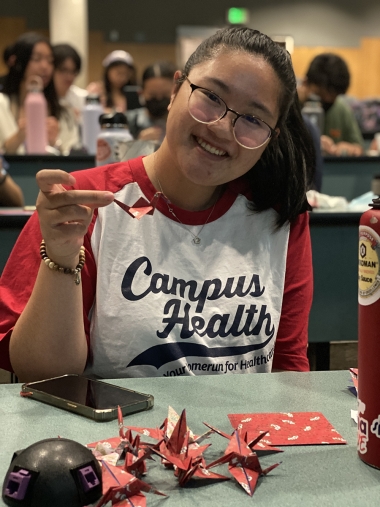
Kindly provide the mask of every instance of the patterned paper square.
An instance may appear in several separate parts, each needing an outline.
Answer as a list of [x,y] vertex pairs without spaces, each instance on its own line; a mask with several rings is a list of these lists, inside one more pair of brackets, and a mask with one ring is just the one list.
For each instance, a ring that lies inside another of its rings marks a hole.
[[247,431],[249,439],[253,438],[260,432],[269,431],[263,440],[265,444],[277,446],[296,445],[340,444],[347,443],[321,412],[299,412],[287,413],[283,413],[229,414],[228,416],[233,428],[241,428]]

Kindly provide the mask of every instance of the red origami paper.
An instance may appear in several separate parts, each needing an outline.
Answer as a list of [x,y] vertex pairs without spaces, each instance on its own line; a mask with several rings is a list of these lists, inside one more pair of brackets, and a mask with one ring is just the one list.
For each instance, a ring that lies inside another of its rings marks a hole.
[[[241,437],[240,431],[235,431],[230,440],[224,456],[211,463],[207,466],[208,469],[221,464],[228,463],[228,467],[230,472],[248,494],[252,496],[256,487],[259,476],[265,475],[278,466],[279,463],[273,465],[263,470],[261,466],[257,455]],[[260,435],[256,441],[261,439],[266,433]]]
[[151,201],[149,202],[142,197],[131,207],[127,205],[116,199],[114,199],[114,203],[118,205],[122,209],[133,218],[137,218],[139,220],[147,214],[153,215],[158,200],[162,194],[158,192],[154,194],[154,195]]
[[[283,450],[267,444],[264,438],[268,432],[261,433],[257,437],[253,438],[253,433],[251,432],[249,433],[246,431],[239,430],[239,435],[242,440],[247,444],[251,450],[259,453],[263,453],[267,454],[277,452],[283,452]],[[204,422],[204,424],[212,430],[212,431],[229,440],[231,440],[235,432],[233,432],[231,436],[214,427]]]
[[347,443],[321,412],[294,412],[292,413],[268,413],[246,414],[229,414],[228,416],[232,426],[238,429],[242,429],[248,433],[248,438],[251,438],[258,433],[269,430],[265,437],[265,443],[269,445],[307,445],[330,444],[345,444]]
[[358,369],[356,368],[350,368],[351,379],[353,383],[353,386],[349,386],[348,389],[356,396],[357,396],[358,390]]
[[150,492],[162,496],[166,496],[165,494],[158,491],[148,484],[125,471],[120,467],[114,467],[102,461],[103,496],[95,507],[100,507],[104,506],[111,500],[112,505],[121,506],[129,505],[134,506],[138,505],[142,507],[146,507],[146,501],[145,496],[140,492]]
[[[209,471],[202,455],[209,445],[200,446],[196,443],[190,443],[190,437],[191,431],[188,429],[186,419],[186,411],[184,410],[177,421],[169,438],[166,433],[163,440],[159,444],[159,448],[151,447],[152,452],[160,456],[165,464],[174,466],[175,470],[175,475],[178,479],[179,485],[184,486],[192,477],[196,477],[204,479],[223,480],[228,480],[228,478],[219,474],[216,474]],[[169,411],[169,421],[171,419]]]

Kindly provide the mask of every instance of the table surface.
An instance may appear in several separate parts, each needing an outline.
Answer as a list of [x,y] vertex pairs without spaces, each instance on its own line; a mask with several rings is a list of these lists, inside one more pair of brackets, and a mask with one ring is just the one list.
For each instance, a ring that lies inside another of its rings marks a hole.
[[[164,421],[169,404],[178,412],[186,408],[188,425],[198,435],[205,431],[203,420],[228,433],[232,430],[227,417],[228,413],[321,411],[347,441],[348,445],[332,445],[284,447],[285,452],[261,458],[262,465],[267,466],[280,460],[282,464],[267,476],[260,479],[253,498],[249,497],[234,480],[203,485],[196,480],[184,488],[179,488],[171,471],[166,470],[158,463],[147,462],[149,471],[146,480],[171,496],[165,500],[147,493],[147,506],[178,506],[213,505],[217,506],[244,505],[287,507],[325,505],[337,507],[376,506],[380,497],[380,471],[366,465],[358,458],[356,448],[356,426],[350,417],[350,409],[356,409],[356,399],[347,389],[350,374],[346,371],[330,372],[290,373],[133,379],[118,379],[109,382],[155,395],[155,406],[152,410],[125,417],[125,424],[154,427]],[[117,421],[98,423],[77,415],[19,396],[20,384],[0,385],[0,477],[2,482],[14,451],[24,448],[39,440],[59,436],[85,443],[118,435]],[[217,458],[226,447],[226,440],[214,434],[211,438],[212,446],[205,453],[207,462]],[[225,464],[214,470],[229,475]]]

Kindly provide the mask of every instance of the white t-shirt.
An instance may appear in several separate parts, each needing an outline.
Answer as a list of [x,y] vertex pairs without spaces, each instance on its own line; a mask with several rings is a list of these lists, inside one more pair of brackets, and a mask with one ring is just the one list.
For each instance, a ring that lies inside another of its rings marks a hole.
[[[87,251],[82,280],[86,334],[89,344],[89,358],[85,373],[106,378],[268,372],[274,367],[280,369],[307,370],[307,326],[312,284],[310,245],[307,214],[303,214],[290,226],[274,229],[277,212],[272,209],[253,214],[248,208],[246,183],[243,178],[230,183],[210,215],[211,209],[197,212],[184,211],[172,205],[182,224],[171,215],[166,200],[159,198],[153,215],[146,215],[140,220],[133,218],[114,203],[96,211],[84,242]],[[12,326],[25,305],[33,286],[40,262],[38,253],[41,236],[37,219],[34,215],[25,227],[2,276],[5,297],[0,294],[0,315],[5,305],[6,319],[0,325],[0,355],[4,357],[0,364],[6,364],[8,355],[6,345]],[[141,197],[150,202],[156,192],[147,175],[141,158],[75,173],[77,189],[104,189],[112,191],[117,199],[132,207]],[[199,245],[193,244],[189,228],[202,239]],[[28,272],[28,278],[22,275],[25,268]]]

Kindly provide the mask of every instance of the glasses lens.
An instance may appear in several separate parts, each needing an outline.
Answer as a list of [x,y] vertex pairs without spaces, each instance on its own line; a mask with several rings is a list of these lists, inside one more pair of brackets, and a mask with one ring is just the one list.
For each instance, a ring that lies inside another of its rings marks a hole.
[[239,117],[235,124],[234,132],[236,140],[243,146],[249,148],[256,148],[262,145],[267,141],[271,134],[271,131],[268,125],[259,119],[248,115],[243,116]]
[[224,102],[217,95],[210,91],[205,89],[200,88],[193,91],[190,96],[188,106],[191,116],[198,121],[204,123],[211,123],[216,121],[224,115],[226,108]]

